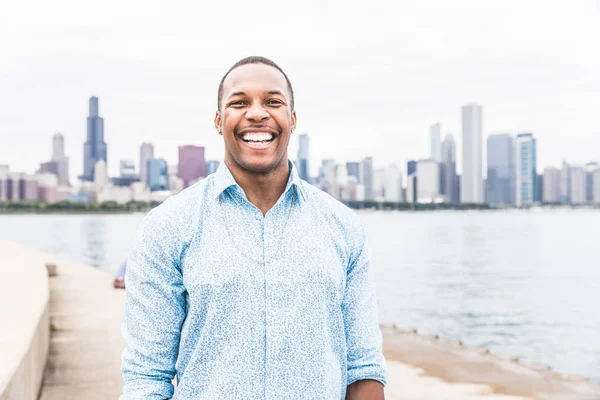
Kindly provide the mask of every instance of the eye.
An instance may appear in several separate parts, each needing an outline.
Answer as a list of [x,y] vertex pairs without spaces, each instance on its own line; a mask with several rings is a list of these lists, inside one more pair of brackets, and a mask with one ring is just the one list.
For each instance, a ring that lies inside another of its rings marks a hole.
[[267,104],[272,105],[281,105],[285,104],[280,100],[276,99],[272,99],[268,101]]
[[239,106],[243,106],[247,104],[247,102],[243,100],[237,100],[229,103],[229,106],[235,106],[233,107]]

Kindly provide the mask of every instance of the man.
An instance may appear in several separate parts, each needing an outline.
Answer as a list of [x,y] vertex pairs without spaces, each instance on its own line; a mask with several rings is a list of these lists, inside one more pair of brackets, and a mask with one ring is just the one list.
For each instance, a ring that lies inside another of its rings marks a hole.
[[[379,400],[384,398],[385,362],[381,352],[381,335],[378,325],[375,293],[364,231],[356,214],[333,198],[301,180],[287,153],[290,137],[296,125],[293,89],[285,73],[273,61],[260,57],[250,57],[237,62],[224,76],[219,87],[215,127],[224,140],[225,157],[217,172],[168,200],[148,214],[142,224],[130,254],[126,275],[127,295],[123,331],[127,346],[123,354],[124,400],[143,399],[245,399],[326,399]],[[176,374],[177,390],[171,383]]]

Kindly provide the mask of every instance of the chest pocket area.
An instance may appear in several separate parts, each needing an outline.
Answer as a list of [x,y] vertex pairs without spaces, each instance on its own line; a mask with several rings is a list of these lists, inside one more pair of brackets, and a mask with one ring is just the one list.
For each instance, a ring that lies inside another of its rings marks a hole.
[[191,295],[196,291],[204,291],[208,289],[212,291],[219,290],[228,287],[239,285],[243,279],[247,278],[248,268],[244,260],[240,258],[237,254],[224,247],[212,248],[214,249],[206,248],[196,247],[190,249],[182,261],[184,281],[186,288]]
[[345,292],[346,274],[345,258],[340,255],[334,243],[327,241],[322,241],[318,242],[314,241],[299,241],[290,246],[286,259],[290,261],[289,266],[283,267],[287,270],[286,274],[289,278],[293,278],[301,285],[305,285],[307,289],[317,289],[321,292],[331,301],[341,304]]

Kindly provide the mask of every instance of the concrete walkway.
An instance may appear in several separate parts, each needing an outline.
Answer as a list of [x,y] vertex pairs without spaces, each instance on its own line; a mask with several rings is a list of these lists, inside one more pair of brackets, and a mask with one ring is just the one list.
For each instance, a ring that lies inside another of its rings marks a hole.
[[[112,289],[112,276],[88,266],[48,256],[48,262],[57,262],[59,275],[50,279],[51,291],[50,296],[51,346],[45,380],[40,400],[60,400],[81,399],[92,400],[118,399],[122,386],[120,359],[124,344],[120,330],[124,307],[125,291]],[[548,372],[541,373],[509,360],[500,359],[442,341],[383,327],[384,352],[388,361],[388,385],[386,389],[386,400],[428,400],[432,399],[459,400],[516,400],[533,399],[600,400],[600,387],[586,382],[565,380]],[[555,397],[547,390],[557,390]]]
[[123,290],[112,289],[112,277],[108,274],[86,265],[56,259],[58,267],[58,275],[50,280],[51,291],[50,298],[51,344],[45,379],[41,394],[40,400],[95,400],[118,399],[122,389],[122,379],[120,373],[120,359],[124,344],[120,331],[121,321],[124,308],[125,294]]

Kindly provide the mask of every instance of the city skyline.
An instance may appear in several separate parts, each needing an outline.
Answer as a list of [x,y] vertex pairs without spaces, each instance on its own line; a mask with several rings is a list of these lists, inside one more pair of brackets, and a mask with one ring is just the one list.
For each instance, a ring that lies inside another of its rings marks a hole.
[[[102,116],[106,119],[105,140],[120,145],[109,148],[109,174],[116,175],[119,160],[129,158],[142,142],[151,142],[170,164],[177,159],[177,147],[183,143],[206,146],[208,159],[222,159],[223,145],[213,126],[217,85],[223,73],[237,60],[250,54],[262,54],[279,63],[288,74],[295,88],[298,117],[297,131],[311,133],[311,175],[320,159],[333,158],[342,163],[359,159],[365,154],[373,155],[375,163],[404,165],[408,159],[428,157],[428,126],[437,121],[456,138],[457,160],[462,160],[460,106],[474,102],[485,106],[484,134],[533,132],[540,141],[539,166],[559,165],[562,159],[572,162],[597,159],[600,146],[600,76],[600,53],[593,51],[600,29],[597,23],[600,12],[596,3],[583,1],[566,4],[543,3],[543,14],[535,2],[422,2],[399,5],[399,13],[388,13],[386,4],[375,1],[366,13],[351,5],[344,7],[344,18],[339,18],[339,9],[335,3],[311,3],[284,19],[276,17],[281,10],[267,9],[265,17],[273,17],[273,26],[257,26],[241,38],[238,32],[220,32],[218,22],[204,16],[201,23],[193,15],[209,15],[224,6],[215,4],[197,5],[186,14],[173,7],[131,3],[122,5],[109,1],[93,14],[80,7],[61,0],[51,6],[40,2],[39,12],[32,16],[26,4],[10,3],[4,6],[0,34],[13,39],[3,47],[3,62],[0,66],[0,144],[0,161],[31,173],[48,153],[43,138],[57,131],[63,133],[72,171],[84,163],[78,147],[85,136],[82,99],[95,95],[102,99]],[[243,27],[245,19],[259,14],[241,3],[245,16],[231,19]],[[311,21],[311,29],[291,29]],[[290,147],[291,159],[297,152],[295,140]],[[267,35],[275,28],[286,35]],[[358,22],[367,29],[354,29]]]

